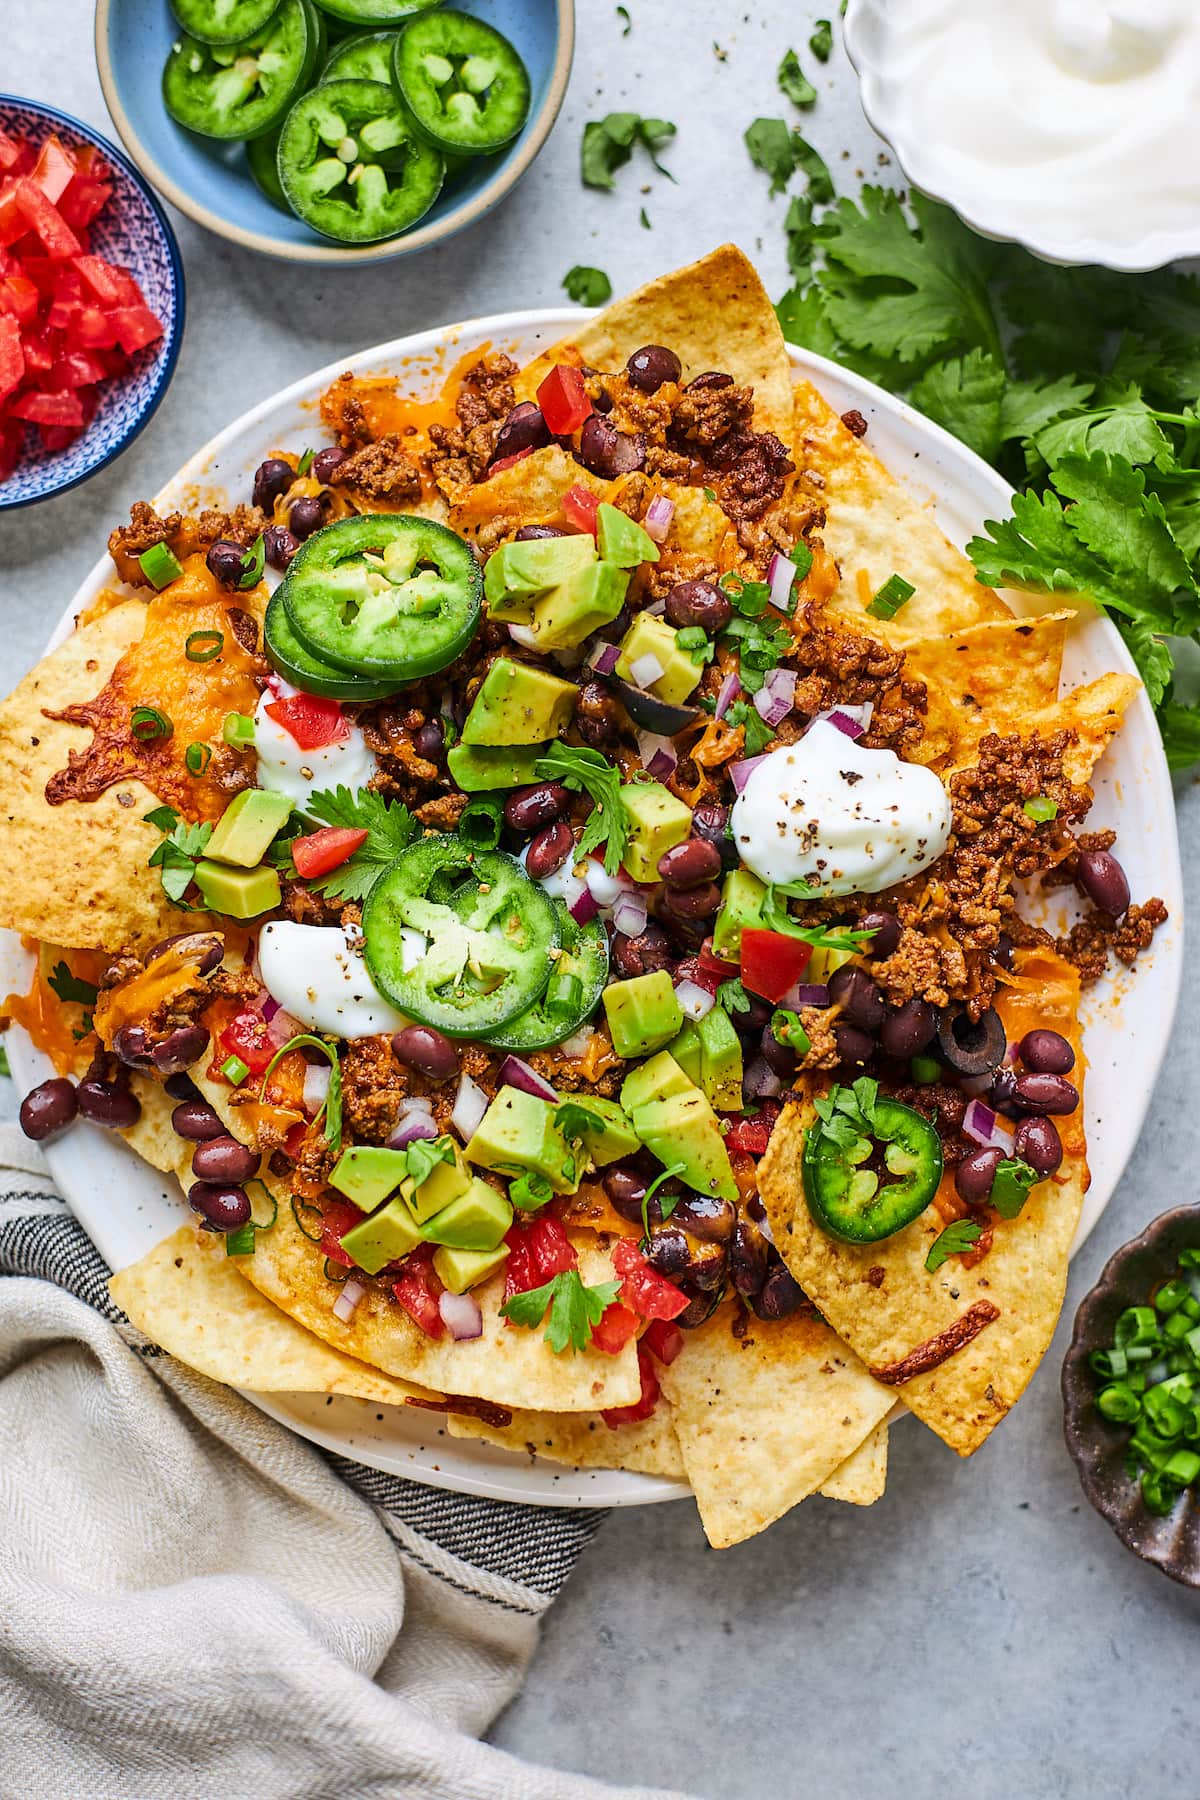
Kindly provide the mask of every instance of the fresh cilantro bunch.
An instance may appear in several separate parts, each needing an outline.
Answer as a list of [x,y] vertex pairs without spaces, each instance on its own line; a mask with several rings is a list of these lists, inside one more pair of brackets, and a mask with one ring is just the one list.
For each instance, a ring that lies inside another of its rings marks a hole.
[[1100,269],[1050,267],[1017,247],[977,237],[947,209],[915,193],[905,202],[891,190],[866,186],[856,203],[844,197],[818,215],[820,194],[795,195],[784,224],[795,284],[776,306],[787,339],[827,354],[902,395],[992,463],[1019,489],[1011,519],[991,522],[967,547],[982,582],[1046,593],[1086,593],[1110,613],[1129,646],[1157,712],[1170,764],[1179,769],[1200,758],[1200,682],[1189,681],[1186,665],[1200,617],[1200,280],[1170,271],[1128,277]]

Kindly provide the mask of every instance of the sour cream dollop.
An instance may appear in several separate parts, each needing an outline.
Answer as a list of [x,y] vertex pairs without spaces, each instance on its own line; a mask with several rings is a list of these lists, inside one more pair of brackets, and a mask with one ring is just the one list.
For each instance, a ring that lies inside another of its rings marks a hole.
[[290,733],[265,711],[267,704],[283,695],[300,691],[279,681],[263,693],[255,713],[255,747],[258,757],[258,785],[284,794],[303,812],[313,792],[342,785],[352,791],[366,786],[378,767],[359,727],[351,722],[347,736],[325,747],[303,750]]
[[374,985],[361,952],[361,933],[339,927],[307,926],[288,921],[271,921],[261,930],[257,955],[263,984],[283,1009],[310,1031],[329,1033],[348,1040],[398,1031],[411,1022],[381,996]]
[[732,811],[731,830],[742,863],[763,881],[781,884],[806,881],[831,894],[876,893],[922,870],[943,853],[949,838],[951,822],[949,798],[938,776],[920,765],[903,762],[889,750],[864,748],[825,720],[817,720],[798,742],[767,753],[752,772]]

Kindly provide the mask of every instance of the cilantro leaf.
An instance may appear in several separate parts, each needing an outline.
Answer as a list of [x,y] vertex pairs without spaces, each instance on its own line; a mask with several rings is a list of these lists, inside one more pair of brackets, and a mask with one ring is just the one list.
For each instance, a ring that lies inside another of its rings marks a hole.
[[1200,706],[1184,704],[1168,699],[1159,709],[1159,720],[1169,766],[1174,771],[1183,770],[1200,758]]
[[730,705],[725,714],[725,721],[732,726],[742,725],[744,733],[744,747],[747,759],[761,753],[772,740],[775,734],[773,728],[767,724],[752,703],[738,699]]
[[553,1122],[566,1138],[577,1143],[588,1135],[600,1135],[606,1130],[606,1121],[600,1116],[574,1101],[566,1101],[559,1105],[554,1114]]
[[201,857],[212,834],[213,825],[206,823],[191,825],[184,821],[175,809],[165,805],[153,809],[143,816],[144,821],[154,825],[165,836],[147,859],[149,866],[159,868],[161,885],[166,896],[176,904],[187,908],[184,896],[194,877],[196,863]]
[[815,57],[823,64],[828,61],[832,52],[833,42],[833,33],[831,21],[826,18],[815,20],[814,29],[808,41],[809,47]]
[[830,320],[822,288],[813,283],[803,288],[796,286],[787,291],[776,305],[775,311],[786,341],[827,356],[833,356],[838,350],[839,340]]
[[[641,1214],[643,1230],[643,1246],[647,1245],[650,1237],[649,1203],[667,1181],[686,1173],[687,1165],[682,1161],[677,1161],[664,1168],[660,1174],[647,1185],[641,1204]],[[679,1203],[680,1195],[664,1195],[659,1202],[660,1216],[664,1222],[670,1218]]]
[[86,1008],[94,1007],[98,997],[98,986],[74,975],[65,961],[60,961],[55,965],[47,979],[50,987],[60,1000],[66,1003],[78,1004]]
[[581,148],[581,174],[584,185],[604,190],[615,189],[614,173],[631,160],[635,145],[639,143],[646,149],[656,170],[674,181],[673,175],[658,162],[658,154],[676,135],[676,125],[666,120],[639,117],[635,112],[609,113],[603,120],[585,122]]
[[873,936],[872,932],[825,926],[803,927],[789,912],[786,905],[787,896],[810,900],[819,896],[819,890],[803,884],[780,884],[768,883],[760,907],[760,916],[764,928],[807,942],[814,947],[841,951],[858,952]]
[[922,412],[961,439],[986,460],[995,461],[1003,442],[1002,407],[1007,380],[1003,366],[994,355],[976,347],[964,357],[951,359],[930,366],[912,388],[910,399]]
[[632,28],[632,20],[628,9],[623,5],[617,5],[615,9],[617,16],[622,22],[622,36],[626,37],[630,35]]
[[1170,442],[1138,389],[1130,384],[1116,402],[1083,409],[1059,418],[1030,435],[1039,454],[1051,468],[1068,455],[1108,451],[1118,454],[1133,464],[1147,463],[1170,453]]
[[777,73],[778,86],[785,96],[801,110],[809,110],[814,106],[818,98],[816,90],[803,74],[796,51],[789,47],[781,60]]
[[407,807],[363,787],[352,792],[340,784],[336,789],[316,791],[309,799],[307,810],[324,824],[368,831],[367,839],[344,864],[308,884],[313,891],[323,893],[332,899],[363,900],[384,868],[398,857],[420,831]]
[[950,1256],[960,1254],[970,1249],[982,1234],[982,1226],[970,1220],[957,1220],[943,1230],[931,1245],[925,1263],[926,1271],[933,1273],[940,1269]]
[[790,201],[784,224],[787,263],[790,273],[797,278],[807,277],[810,273],[816,246],[812,198],[808,195],[794,195]]
[[576,265],[569,270],[561,283],[571,301],[586,306],[600,306],[610,299],[613,291],[610,279],[602,270],[584,265]]
[[407,1171],[418,1188],[440,1164],[455,1162],[455,1148],[453,1140],[448,1136],[442,1136],[431,1140],[419,1139],[410,1143],[405,1150]]
[[514,1295],[500,1307],[501,1316],[536,1330],[549,1310],[546,1337],[552,1351],[560,1355],[568,1346],[577,1351],[585,1350],[591,1340],[592,1330],[619,1292],[620,1283],[615,1280],[587,1287],[576,1268],[559,1272],[548,1284]]
[[1001,1161],[996,1168],[989,1197],[990,1203],[1004,1219],[1012,1219],[1019,1215],[1032,1188],[1040,1178],[1035,1170],[1021,1158],[1010,1158]]
[[732,1018],[740,1013],[749,1011],[751,1006],[750,998],[740,978],[732,978],[719,983],[716,995],[717,1002]]
[[783,120],[777,118],[757,117],[744,133],[744,140],[753,165],[770,177],[769,196],[784,190],[797,166],[793,132]]
[[585,823],[576,854],[576,862],[603,845],[605,870],[614,875],[620,867],[628,839],[628,818],[621,800],[621,772],[599,752],[588,748],[555,743],[534,763],[537,779],[560,781],[574,792],[586,792],[594,802],[593,810]]

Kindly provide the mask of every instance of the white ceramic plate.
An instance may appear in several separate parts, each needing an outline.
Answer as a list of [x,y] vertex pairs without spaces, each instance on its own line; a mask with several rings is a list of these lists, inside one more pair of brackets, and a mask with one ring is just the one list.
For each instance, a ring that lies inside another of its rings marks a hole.
[[[1138,699],[1098,777],[1093,824],[1121,826],[1120,853],[1136,895],[1161,894],[1172,916],[1133,980],[1119,976],[1091,991],[1086,1010],[1089,1071],[1086,1098],[1092,1180],[1077,1241],[1083,1240],[1111,1196],[1135,1142],[1171,1031],[1181,968],[1181,883],[1172,792],[1151,708]],[[437,1415],[340,1398],[250,1395],[257,1405],[316,1443],[375,1467],[444,1488],[545,1505],[637,1505],[680,1497],[688,1492],[681,1484],[623,1471],[575,1471],[448,1436],[435,1425]],[[447,362],[484,343],[524,359],[563,335],[579,314],[571,308],[496,316],[394,342],[320,370],[244,415],[185,465],[159,496],[159,507],[196,505],[196,491],[246,499],[254,466],[275,448],[302,449],[313,439],[316,400],[328,383],[347,365],[359,373],[397,373],[414,392],[436,385]],[[1010,492],[998,476],[956,440],[893,397],[820,357],[793,350],[796,371],[810,376],[839,411],[855,407],[870,421],[869,444],[896,473],[929,496],[947,536],[963,545],[985,518],[1006,516]],[[121,1141],[82,1123],[46,1150],[51,1170],[82,1224],[113,1268],[136,1261],[189,1216],[176,1184],[137,1160]],[[1132,664],[1114,628],[1092,615],[1068,641],[1064,678],[1068,686]],[[52,1071],[23,1032],[10,1032],[12,1070],[22,1092]],[[112,577],[106,554],[81,585],[51,643],[67,635],[74,617]],[[28,986],[28,967],[11,933],[7,937],[4,993]],[[1018,610],[1034,610],[1026,596],[1009,596]]]

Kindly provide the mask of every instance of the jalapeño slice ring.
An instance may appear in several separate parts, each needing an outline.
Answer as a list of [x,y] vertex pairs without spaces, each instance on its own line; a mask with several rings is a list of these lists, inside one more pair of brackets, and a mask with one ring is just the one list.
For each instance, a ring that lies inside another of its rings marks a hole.
[[380,31],[372,33],[359,33],[344,39],[331,49],[320,78],[321,84],[343,80],[368,80],[391,86],[394,48],[398,34],[393,31]]
[[279,590],[294,635],[316,660],[374,682],[405,683],[433,673],[453,661],[473,638],[481,614],[482,576],[472,550],[457,534],[432,520],[400,514],[374,514],[339,520],[312,534],[294,556]]
[[239,43],[261,30],[275,11],[279,0],[171,0],[171,9],[184,32],[203,43],[220,44]]
[[596,1008],[609,977],[609,949],[607,933],[599,918],[578,926],[560,898],[554,901],[561,933],[562,949],[544,994],[530,1008],[509,1023],[488,1033],[488,1045],[513,1052],[548,1048],[572,1036]]
[[511,43],[489,24],[467,13],[444,9],[414,17],[400,34],[395,50],[394,79],[422,130],[445,153],[490,153],[511,141],[524,126],[530,107],[530,80],[523,61]]
[[420,134],[408,108],[391,87],[372,81],[339,79],[318,86],[296,100],[283,124],[278,150],[278,172],[285,195],[294,212],[311,227],[336,241],[367,244],[401,233],[419,220],[436,200],[445,175],[442,154]]
[[559,920],[553,903],[510,856],[498,851],[474,852],[448,836],[433,836],[412,845],[376,879],[363,906],[365,962],[379,990],[404,1013],[453,1037],[482,1037],[525,1012],[544,993],[560,942]]
[[395,681],[371,681],[325,663],[310,653],[293,631],[278,589],[268,603],[263,629],[263,647],[268,660],[285,680],[305,692],[325,698],[347,701],[369,702],[383,699],[398,691]]
[[848,1243],[866,1244],[888,1238],[919,1217],[936,1194],[943,1171],[943,1151],[937,1130],[920,1112],[881,1093],[875,1100],[870,1136],[847,1131],[845,1143],[823,1130],[819,1121],[807,1128],[802,1159],[802,1181],[810,1215],[823,1231]]
[[362,29],[400,24],[417,14],[439,4],[441,0],[321,0],[323,9],[333,17]]
[[251,139],[270,131],[277,125],[298,93],[307,85],[323,48],[323,27],[309,0],[282,0],[261,30],[234,44],[214,46],[183,34],[170,51],[162,79],[163,102],[174,121],[188,129],[221,140]]

